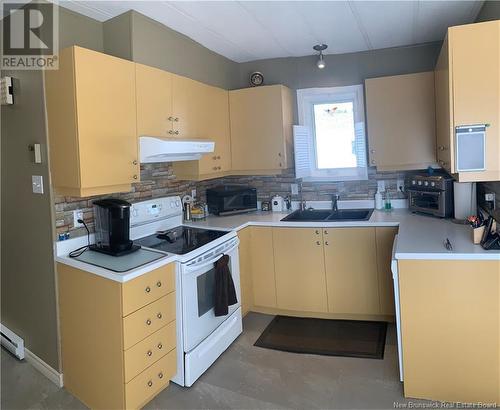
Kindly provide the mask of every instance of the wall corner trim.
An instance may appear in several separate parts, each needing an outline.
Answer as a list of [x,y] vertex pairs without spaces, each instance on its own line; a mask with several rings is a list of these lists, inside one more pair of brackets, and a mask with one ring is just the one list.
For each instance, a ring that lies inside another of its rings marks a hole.
[[33,353],[28,349],[25,349],[25,360],[37,370],[59,387],[62,388],[63,386],[63,374],[57,371]]

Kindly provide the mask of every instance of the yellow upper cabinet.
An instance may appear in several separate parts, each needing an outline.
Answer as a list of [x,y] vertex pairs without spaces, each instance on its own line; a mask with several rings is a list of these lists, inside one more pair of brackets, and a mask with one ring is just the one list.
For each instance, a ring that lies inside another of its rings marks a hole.
[[433,72],[420,73],[367,79],[365,83],[366,91],[368,133],[370,165],[376,166],[380,170],[401,170],[420,169],[436,163],[434,76]]
[[[436,87],[436,97],[438,156],[441,165],[452,173],[456,173],[459,181],[488,181],[500,179],[500,20],[459,26],[449,28],[435,71]],[[485,171],[457,172],[455,127],[477,124],[490,124],[486,129],[485,148]]]
[[61,195],[81,196],[130,191],[132,182],[139,180],[138,150],[136,132],[136,115],[135,70],[134,63],[79,47],[74,46],[61,51],[59,55],[59,70],[45,71],[46,102],[51,162],[51,177],[57,193]]
[[293,166],[292,149],[293,97],[290,89],[280,85],[273,85],[229,91],[229,96],[231,135],[231,152],[233,173],[272,174]]
[[172,125],[176,120],[172,113],[172,75],[168,72],[155,68],[140,64],[135,64],[136,76],[137,119],[137,132],[138,136],[143,135],[161,137],[169,137],[173,136],[173,129]]
[[223,89],[211,86],[181,76],[173,75],[173,94],[174,136],[186,139],[204,139],[216,142],[214,152],[203,156],[199,161],[187,161],[174,163],[174,172],[179,179],[205,179],[212,178],[222,175],[231,169],[231,153],[229,123],[229,110],[228,91]]

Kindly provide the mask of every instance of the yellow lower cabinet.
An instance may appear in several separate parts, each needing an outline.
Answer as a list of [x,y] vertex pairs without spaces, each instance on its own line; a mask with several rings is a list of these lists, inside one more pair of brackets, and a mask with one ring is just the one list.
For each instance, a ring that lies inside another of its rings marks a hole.
[[391,267],[392,257],[392,249],[395,236],[399,228],[395,227],[375,227],[376,237],[377,263],[380,305],[380,314],[385,315],[395,315],[394,291]]
[[251,235],[251,228],[248,227],[238,231],[238,237],[240,241],[239,248],[240,279],[242,314],[243,316],[252,308],[253,302],[252,273]]
[[175,349],[158,361],[125,385],[125,397],[126,409],[137,409],[142,407],[169,384],[169,380],[176,372],[176,368],[177,364],[176,359],[177,354]]
[[403,352],[404,384],[404,393],[406,397],[455,402],[478,403],[491,403],[500,401],[500,307],[499,303],[500,291],[500,261],[460,260],[403,260],[398,262]]
[[252,278],[253,302],[254,306],[259,307],[276,307],[276,289],[273,244],[273,228],[269,227],[251,227],[250,246],[252,262],[251,266]]
[[277,307],[281,309],[312,312],[327,312],[328,308],[327,300],[326,283],[323,255],[323,236],[320,228],[273,228],[274,259],[275,265],[277,301]]
[[375,236],[375,228],[327,228],[323,230],[324,246],[324,258],[326,273],[326,284],[328,295],[328,311],[332,313],[345,314],[379,314],[379,296]]

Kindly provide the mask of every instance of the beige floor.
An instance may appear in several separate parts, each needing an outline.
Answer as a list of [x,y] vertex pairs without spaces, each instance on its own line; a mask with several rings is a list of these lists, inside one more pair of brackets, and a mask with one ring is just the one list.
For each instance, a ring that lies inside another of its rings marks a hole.
[[[273,316],[250,313],[244,320],[244,332],[237,340],[201,378],[189,390],[173,384],[147,405],[146,409],[280,409],[284,408],[303,409],[366,409],[370,408],[393,409],[395,402],[406,402],[402,395],[402,388],[398,375],[395,329],[391,324],[388,332],[384,360],[318,356],[289,353],[254,347],[253,344]],[[19,362],[2,349],[1,362],[1,408],[5,410],[16,409],[85,409],[84,405],[63,389],[58,388],[28,364]]]

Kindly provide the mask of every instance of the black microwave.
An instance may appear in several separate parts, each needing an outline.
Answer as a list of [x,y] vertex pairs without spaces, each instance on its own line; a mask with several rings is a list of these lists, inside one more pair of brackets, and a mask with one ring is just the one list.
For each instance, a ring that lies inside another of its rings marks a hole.
[[210,213],[221,216],[248,212],[257,210],[257,192],[255,188],[247,186],[237,185],[222,185],[207,190],[206,193],[208,209]]

